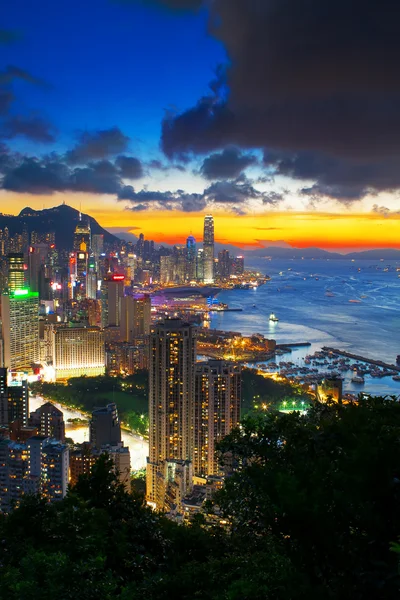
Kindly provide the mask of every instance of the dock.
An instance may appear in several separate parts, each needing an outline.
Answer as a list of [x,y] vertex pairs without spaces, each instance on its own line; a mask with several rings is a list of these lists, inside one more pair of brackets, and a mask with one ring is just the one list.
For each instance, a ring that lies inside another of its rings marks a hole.
[[382,367],[388,370],[400,372],[400,368],[398,365],[385,363],[384,361],[377,360],[368,358],[352,353],[329,347],[323,347],[322,350],[339,356],[343,356],[351,359],[361,361],[365,363],[377,366]]

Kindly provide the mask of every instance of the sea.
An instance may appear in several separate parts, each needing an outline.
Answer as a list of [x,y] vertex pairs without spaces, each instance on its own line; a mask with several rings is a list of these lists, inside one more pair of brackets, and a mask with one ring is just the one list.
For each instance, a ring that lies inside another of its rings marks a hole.
[[[218,294],[218,299],[232,308],[242,308],[241,312],[214,312],[209,326],[216,329],[240,332],[245,335],[259,333],[276,340],[278,344],[294,344],[300,342],[311,342],[311,347],[293,349],[292,353],[277,360],[291,361],[300,365],[307,354],[311,354],[325,346],[329,346],[393,364],[400,353],[400,262],[391,261],[341,260],[283,259],[253,258],[246,261],[246,268],[271,277],[270,281],[256,289],[244,290],[225,290]],[[347,392],[400,395],[400,382],[393,381],[391,377],[376,379],[366,376],[364,386],[352,384],[350,373],[345,376],[344,388]],[[268,319],[271,311],[280,319],[276,324]]]

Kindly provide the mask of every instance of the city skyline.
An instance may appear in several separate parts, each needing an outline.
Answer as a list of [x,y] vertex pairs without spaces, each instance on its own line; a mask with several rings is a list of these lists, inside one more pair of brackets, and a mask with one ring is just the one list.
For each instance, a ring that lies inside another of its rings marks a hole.
[[[298,247],[316,246],[339,251],[379,247],[400,248],[400,232],[396,124],[380,119],[382,98],[393,98],[390,74],[396,62],[380,67],[379,61],[370,61],[370,73],[366,80],[355,56],[379,55],[384,27],[367,45],[360,31],[348,43],[331,35],[326,43],[314,35],[320,21],[337,23],[343,8],[327,8],[328,15],[317,12],[314,19],[305,18],[303,35],[318,47],[311,57],[304,49],[296,56],[296,73],[291,72],[290,62],[271,65],[270,56],[285,56],[287,41],[294,38],[302,49],[303,38],[297,39],[293,21],[288,15],[282,39],[271,36],[270,46],[265,42],[257,55],[231,36],[222,0],[209,3],[182,1],[176,11],[172,0],[87,1],[83,10],[78,1],[43,4],[39,10],[23,0],[8,4],[2,39],[0,134],[1,171],[0,212],[15,213],[28,205],[36,209],[67,203],[94,216],[104,227],[139,229],[156,242],[172,242],[170,231],[178,232],[180,244],[190,231],[200,240],[198,218],[210,212],[219,220],[219,240],[245,248],[281,242]],[[257,34],[258,26],[253,7],[237,0],[231,6],[233,24],[243,23],[250,40]],[[270,31],[281,12],[276,6],[258,15],[265,31]],[[338,55],[338,68],[332,72],[329,61],[319,63],[315,56],[329,56]],[[344,58],[347,52],[358,75],[351,84],[346,74],[349,63]],[[163,48],[163,71],[159,70],[160,48]],[[267,111],[275,115],[276,122],[268,123]],[[345,14],[349,28],[355,14]],[[222,24],[218,30],[212,26],[214,18]],[[380,95],[375,93],[375,80],[380,83]],[[262,112],[258,103],[264,103],[269,110]],[[259,127],[254,127],[253,116],[257,115]],[[316,80],[326,82],[319,90]],[[153,34],[159,43],[149,43]],[[291,132],[284,124],[290,118]],[[80,24],[74,15],[79,8]],[[264,92],[269,84],[271,98]],[[96,8],[95,26],[91,15]],[[318,77],[309,76],[317,68]],[[165,218],[170,225],[165,232]]]

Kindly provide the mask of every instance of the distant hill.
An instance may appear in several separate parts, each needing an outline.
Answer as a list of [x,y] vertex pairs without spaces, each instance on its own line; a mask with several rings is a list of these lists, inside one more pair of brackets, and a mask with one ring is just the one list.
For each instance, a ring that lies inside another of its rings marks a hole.
[[400,260],[400,250],[392,249],[380,249],[356,252],[345,254],[331,252],[317,248],[292,248],[269,247],[256,250],[243,252],[246,258],[252,258],[265,257],[291,259],[325,259],[368,260]]
[[[26,230],[29,234],[33,231],[44,233],[54,231],[57,247],[61,249],[68,250],[72,248],[73,236],[76,226],[79,221],[79,211],[63,203],[62,205],[48,209],[39,210],[35,210],[29,207],[25,208],[16,216],[0,214],[0,229],[8,227],[11,236]],[[92,234],[103,234],[105,244],[114,244],[119,239],[100,226],[94,218],[86,214],[82,214],[82,220],[90,223]]]

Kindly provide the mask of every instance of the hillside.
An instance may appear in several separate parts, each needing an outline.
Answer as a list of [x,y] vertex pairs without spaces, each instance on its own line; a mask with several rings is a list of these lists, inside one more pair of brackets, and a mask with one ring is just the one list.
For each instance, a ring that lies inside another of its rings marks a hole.
[[[79,211],[65,204],[63,204],[49,209],[37,210],[26,207],[16,216],[0,214],[0,229],[8,228],[11,236],[26,230],[30,234],[33,230],[42,233],[55,231],[56,244],[59,249],[69,250],[72,246],[73,234],[79,219]],[[113,244],[118,241],[118,238],[110,233],[99,225],[95,219],[89,215],[82,214],[82,219],[85,221],[89,220],[91,228],[92,234],[103,234],[105,244]]]

